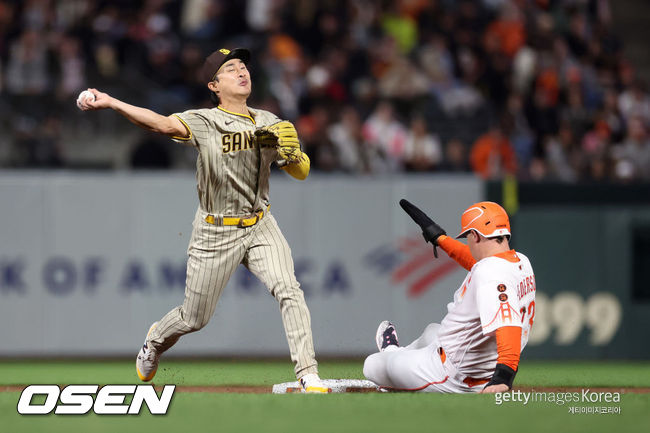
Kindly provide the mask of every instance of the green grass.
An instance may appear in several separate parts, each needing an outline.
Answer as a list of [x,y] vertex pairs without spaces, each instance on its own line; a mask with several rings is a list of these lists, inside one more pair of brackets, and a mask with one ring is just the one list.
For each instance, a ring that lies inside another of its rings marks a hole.
[[[140,416],[21,416],[15,413],[19,392],[0,392],[0,431],[5,432],[179,432],[328,432],[419,432],[527,432],[646,432],[650,430],[650,394],[623,394],[620,415],[569,414],[569,406],[550,403],[506,403],[496,406],[494,396],[471,395],[401,394],[356,394],[302,395],[176,393],[167,416],[152,416],[144,409]],[[536,387],[547,386],[570,386],[591,388],[599,386],[624,387],[650,387],[650,363],[542,362],[523,362],[516,384]],[[156,384],[174,383],[178,385],[222,385],[233,384],[266,385],[294,380],[289,362],[182,361],[164,359],[156,378]],[[36,383],[121,383],[136,383],[133,361],[0,361],[0,385]],[[361,362],[325,362],[320,367],[322,377],[362,378]]]
[[[255,361],[169,360],[163,359],[155,378],[156,384],[170,383],[180,385],[271,385],[282,382],[295,381],[291,364],[287,361]],[[79,384],[96,383],[100,384],[111,383],[141,383],[135,373],[135,364],[133,360],[123,361],[0,361],[0,385],[8,385],[38,383]],[[362,361],[339,362],[320,363],[320,375],[324,378],[363,378],[362,369]]]

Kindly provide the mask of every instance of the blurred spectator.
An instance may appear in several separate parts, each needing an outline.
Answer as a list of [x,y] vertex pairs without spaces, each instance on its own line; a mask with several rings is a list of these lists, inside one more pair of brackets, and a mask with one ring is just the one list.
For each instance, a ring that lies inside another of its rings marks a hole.
[[525,94],[531,86],[535,76],[535,71],[537,66],[538,56],[537,52],[532,48],[528,46],[524,46],[518,51],[513,60],[512,71],[512,84],[514,91]]
[[[18,39],[12,42],[9,51],[9,57],[6,74],[6,84],[7,92],[14,95],[37,95],[42,94],[49,90],[48,55],[47,46],[41,34],[34,30],[25,30]],[[38,18],[31,18],[35,20]]]
[[[274,1],[270,0],[248,0],[246,3],[246,20],[250,28],[255,31],[263,31],[268,30],[271,26],[271,22],[274,18],[274,13],[276,12],[274,9]],[[196,13],[195,20],[198,20],[200,16]],[[188,8],[188,12],[191,12],[192,8]],[[197,0],[193,0],[192,3],[196,3]],[[198,0],[199,2],[203,2],[206,0]]]
[[452,139],[445,145],[445,157],[439,171],[454,172],[467,172],[471,171],[467,156],[467,148],[460,139]]
[[517,166],[516,156],[509,138],[509,126],[508,121],[504,118],[499,125],[492,127],[489,131],[478,138],[472,147],[470,157],[470,161],[473,171],[481,177],[485,179],[500,179],[506,174],[516,174]]
[[548,180],[548,175],[547,164],[542,158],[536,157],[532,159],[530,166],[529,176],[532,181],[538,182],[542,182]]
[[418,51],[418,56],[419,62],[431,85],[439,91],[450,85],[453,78],[454,68],[454,63],[453,58],[447,47],[447,43],[444,37],[438,33],[430,37],[427,41]]
[[634,180],[641,180],[646,181],[650,180],[650,138],[648,137],[647,128],[641,118],[637,117],[632,117],[628,123],[628,132],[623,142],[613,147],[611,153],[614,163],[614,170],[616,178],[627,181]]
[[539,73],[533,93],[526,105],[526,115],[529,123],[538,137],[541,137],[557,133],[559,121],[559,115],[557,107],[559,92],[556,72],[548,69]]
[[440,164],[442,157],[442,150],[438,137],[431,134],[427,131],[427,126],[425,121],[422,117],[418,116],[411,119],[411,125],[406,138],[404,153],[404,166],[407,171],[430,171]]
[[326,171],[335,171],[337,168],[337,154],[335,146],[330,140],[327,133],[327,129],[329,122],[329,116],[327,112],[324,108],[315,106],[309,114],[301,117],[296,124],[296,128],[304,150],[309,156],[312,162],[312,166],[317,170]]
[[266,63],[269,80],[269,90],[278,102],[280,110],[284,117],[292,120],[299,117],[299,101],[307,86],[315,92],[319,92],[327,84],[329,77],[325,69],[318,66],[312,67],[306,74],[302,71],[301,50],[297,42],[287,34],[276,34],[268,40],[268,46],[270,57]]
[[[614,33],[610,0],[398,0],[394,1],[340,0],[322,2],[294,0],[182,0],[102,1],[0,0],[0,115],[9,130],[0,153],[0,165],[66,166],[66,157],[77,161],[88,130],[134,144],[127,127],[110,116],[80,116],[72,103],[77,92],[87,87],[110,87],[126,94],[128,101],[168,113],[194,106],[210,106],[204,83],[196,82],[196,73],[206,55],[217,48],[249,47],[253,54],[249,67],[256,78],[251,105],[270,108],[298,124],[314,170],[360,173],[382,173],[403,170],[431,170],[464,171],[478,163],[480,175],[499,177],[514,170],[521,179],[573,181],[614,179],[630,182],[643,180],[629,155],[636,152],[642,161],[641,140],[650,124],[650,97]],[[509,118],[508,126],[496,140],[489,118]],[[138,146],[138,160],[156,159],[154,146]],[[119,167],[118,161],[88,161],[89,166]],[[184,167],[177,159],[185,156],[170,154],[169,167]],[[59,136],[66,136],[66,152],[61,152]],[[422,135],[421,115],[425,117],[427,133]],[[436,137],[444,141],[444,159]],[[464,143],[476,143],[469,153]]]
[[625,131],[625,121],[618,108],[617,94],[615,90],[611,87],[604,90],[603,103],[603,107],[600,116],[607,124],[611,133],[612,141],[616,143],[622,141]]
[[589,158],[588,163],[588,170],[585,177],[586,180],[597,182],[602,182],[607,180],[609,176],[610,172],[609,161],[605,156],[597,156]]
[[533,155],[535,143],[535,137],[526,117],[524,111],[524,101],[520,94],[514,92],[510,94],[508,101],[505,114],[508,119],[510,132],[509,137],[516,155],[517,160],[523,167],[527,167]]
[[475,85],[480,76],[480,69],[479,60],[474,52],[465,46],[457,52],[459,72],[462,78],[454,80],[448,87],[442,89],[438,96],[441,104],[447,115],[452,117],[466,115],[472,116],[484,104],[484,99]]
[[391,36],[396,41],[401,53],[406,54],[410,53],[415,46],[418,40],[418,30],[416,21],[412,17],[405,14],[400,11],[400,6],[407,5],[408,2],[402,1],[391,1],[386,3],[388,9],[380,19],[382,28],[386,34]]
[[611,135],[608,124],[602,119],[597,119],[594,124],[594,127],[583,136],[582,143],[582,150],[587,158],[599,158],[605,156],[611,144]]
[[575,144],[573,130],[568,124],[564,123],[560,128],[557,136],[551,136],[547,137],[545,144],[546,164],[550,178],[565,182],[574,182],[578,177],[580,167],[579,162],[580,148]]
[[[185,33],[193,38],[200,39],[211,39],[219,36],[221,27],[223,27],[224,13],[224,7],[223,2],[210,0],[188,0],[183,2],[181,21],[181,29]],[[263,5],[259,5],[262,12],[266,9]]]
[[577,137],[583,136],[589,128],[592,121],[592,113],[584,106],[582,92],[580,88],[576,86],[573,86],[568,89],[567,100],[567,105],[562,110],[560,115],[561,121],[566,122],[573,130],[573,135]]
[[362,173],[369,172],[368,157],[365,153],[361,119],[358,113],[354,107],[348,106],[342,110],[339,121],[328,128],[328,136],[335,148],[339,166],[343,171],[351,173]]
[[629,119],[633,117],[640,117],[646,124],[650,124],[650,97],[639,82],[636,82],[629,88],[621,93],[619,97],[618,103],[620,111],[625,118]]
[[514,1],[506,1],[501,5],[499,18],[491,23],[486,30],[485,39],[494,39],[500,52],[511,58],[518,52],[525,42],[526,38],[525,25],[524,27],[523,16],[517,5]]
[[384,101],[379,103],[376,109],[365,122],[363,126],[363,134],[365,139],[372,150],[377,153],[377,158],[374,157],[371,169],[373,172],[384,171],[394,171],[400,168],[404,155],[407,132],[403,125],[395,118],[393,106],[388,102]]
[[86,88],[85,66],[85,62],[81,52],[81,46],[80,41],[73,37],[69,36],[63,36],[60,41],[58,46],[59,74],[59,82],[57,88],[57,94],[59,99],[63,101],[72,99],[76,97],[80,91]]
[[424,96],[428,92],[429,86],[429,82],[426,76],[411,62],[405,57],[400,56],[395,58],[379,80],[379,89],[382,97],[394,99],[413,99]]
[[579,58],[587,54],[588,50],[589,26],[588,28],[586,15],[581,11],[575,10],[570,18],[569,30],[565,36],[566,40],[571,51],[575,57]]

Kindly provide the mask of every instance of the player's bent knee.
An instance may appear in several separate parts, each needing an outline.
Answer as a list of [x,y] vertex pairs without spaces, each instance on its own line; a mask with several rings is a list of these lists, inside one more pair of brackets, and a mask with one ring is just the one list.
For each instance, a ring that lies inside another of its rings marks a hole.
[[210,317],[209,317],[198,320],[197,320],[195,324],[195,330],[197,331],[203,328],[209,323],[210,319]]
[[380,378],[384,376],[383,372],[384,368],[384,361],[380,355],[382,353],[376,353],[367,357],[364,362],[363,371],[364,376],[369,380],[375,383],[379,383]]
[[204,328],[207,323],[198,322],[194,322],[188,326],[189,328],[189,333],[196,332]]
[[196,332],[200,330],[205,327],[208,323],[209,322],[209,318],[190,318],[190,320],[186,320],[185,323],[187,330],[188,333]]
[[407,353],[395,353],[388,359],[386,361],[385,369],[388,376],[393,381],[399,380],[399,378],[402,378],[405,374],[409,374],[411,369],[410,362],[411,360]]
[[185,333],[190,333],[198,331],[205,327],[209,322],[212,314],[206,314],[206,310],[193,310],[189,311],[185,306],[181,306],[179,314],[180,314],[180,318],[185,328]]
[[293,284],[289,284],[282,282],[275,284],[271,285],[269,290],[272,296],[276,297],[276,300],[280,302],[293,300],[304,301],[304,292],[300,289],[300,285],[296,282]]

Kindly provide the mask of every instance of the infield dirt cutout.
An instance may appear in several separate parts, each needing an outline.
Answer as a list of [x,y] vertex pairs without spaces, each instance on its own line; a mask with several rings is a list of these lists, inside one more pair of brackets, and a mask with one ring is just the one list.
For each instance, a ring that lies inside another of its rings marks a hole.
[[[232,385],[206,386],[202,385],[190,386],[186,385],[176,386],[176,392],[189,393],[204,393],[227,394],[231,393],[252,394],[271,394],[272,390],[272,386]],[[586,388],[593,392],[618,392],[624,394],[646,394],[650,393],[650,388],[646,387],[633,388],[617,387],[551,387],[543,387],[521,386],[513,389],[525,392],[533,391],[540,392],[580,392]],[[22,392],[27,385],[6,385],[0,387],[0,392]],[[377,393],[375,391],[365,389],[351,392],[368,392]],[[163,386],[161,385],[154,385],[157,391],[161,391]],[[67,385],[59,385],[60,389]]]

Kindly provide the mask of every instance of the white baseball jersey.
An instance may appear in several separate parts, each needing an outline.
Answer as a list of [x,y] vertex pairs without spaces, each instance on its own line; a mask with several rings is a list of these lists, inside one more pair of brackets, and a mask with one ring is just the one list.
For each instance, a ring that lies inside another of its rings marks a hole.
[[492,337],[497,329],[504,326],[516,326],[522,328],[521,350],[525,347],[533,321],[535,305],[535,279],[531,265],[527,257],[520,253],[511,251],[502,255],[485,258],[476,263],[466,277],[459,289],[455,292],[453,302],[448,304],[448,313],[442,321],[438,334],[439,341],[448,358],[464,376],[479,378],[488,378],[492,376],[497,361],[496,339]]
[[440,324],[430,324],[419,338],[406,347],[390,346],[383,351],[371,355],[365,360],[363,372],[367,378],[384,388],[414,391],[448,393],[479,392],[494,373],[498,354],[494,333],[500,327],[513,326],[522,327],[521,351],[525,347],[535,314],[535,278],[529,261],[525,255],[512,250],[505,253],[485,258],[475,263],[458,290],[454,294],[453,302],[448,304],[448,312]]

